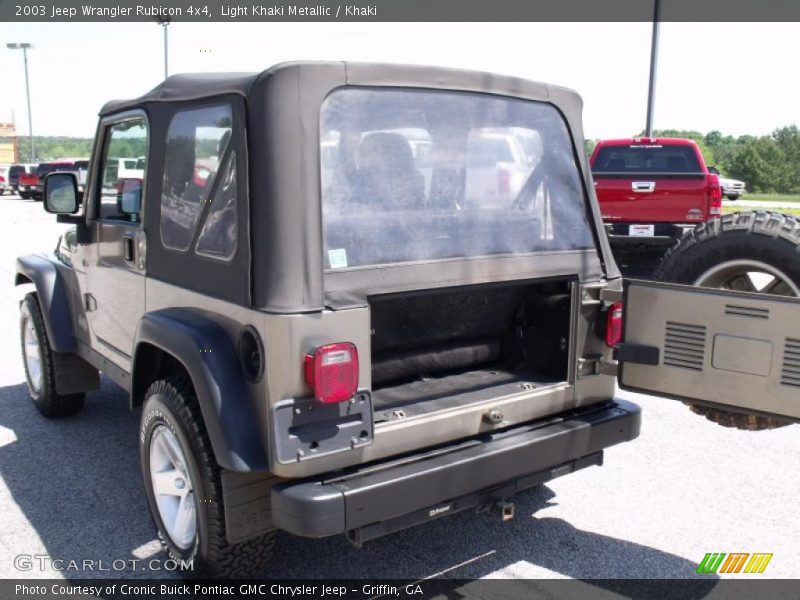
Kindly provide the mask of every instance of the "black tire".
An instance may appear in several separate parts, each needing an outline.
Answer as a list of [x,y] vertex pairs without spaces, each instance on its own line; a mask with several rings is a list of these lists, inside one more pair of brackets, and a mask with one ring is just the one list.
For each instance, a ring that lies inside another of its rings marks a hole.
[[19,195],[21,199],[30,199],[31,197],[31,195],[27,193],[20,193]]
[[[710,269],[725,262],[735,260],[751,260],[761,262],[778,270],[800,288],[800,220],[792,216],[763,211],[751,211],[730,214],[700,225],[686,233],[679,243],[666,254],[654,274],[656,280],[693,285]],[[785,421],[762,416],[736,413],[687,403],[693,411],[722,426],[748,430],[771,429],[791,424]]]
[[[274,552],[274,531],[237,544],[231,544],[227,541],[222,489],[222,470],[217,463],[209,438],[202,420],[195,393],[189,380],[183,376],[174,376],[153,383],[147,390],[140,428],[140,458],[148,503],[165,553],[179,565],[191,563],[192,567],[184,573],[193,577],[238,578],[264,575]],[[175,435],[185,458],[195,500],[197,521],[194,541],[185,549],[181,549],[170,538],[159,512],[150,474],[150,445],[157,426],[165,426]]]
[[732,201],[736,201],[739,197],[739,195],[727,195],[725,196],[728,200]]
[[[63,368],[64,356],[52,350],[47,335],[36,293],[28,293],[24,298],[21,305],[20,322],[20,334],[22,355],[28,389],[34,404],[41,414],[48,418],[54,418],[70,416],[80,411],[84,404],[85,393],[61,395],[56,392],[55,380],[57,369]],[[34,384],[25,355],[25,332],[29,321],[32,325],[40,352],[41,380],[39,385]]]

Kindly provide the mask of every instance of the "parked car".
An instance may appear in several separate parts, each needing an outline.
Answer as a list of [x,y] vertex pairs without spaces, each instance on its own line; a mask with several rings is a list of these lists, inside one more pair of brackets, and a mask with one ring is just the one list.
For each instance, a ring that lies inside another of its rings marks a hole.
[[742,181],[722,176],[718,169],[714,167],[708,167],[709,172],[714,173],[718,175],[723,196],[732,201],[736,200],[746,192],[746,184]]
[[52,162],[43,162],[38,165],[36,171],[37,177],[37,181],[31,193],[32,198],[37,201],[41,201],[43,197],[43,192],[44,182],[47,175],[52,172],[54,167]]
[[[27,171],[19,173],[18,178],[17,190],[19,195],[22,199],[30,199],[36,197],[36,190],[39,184],[38,165],[34,165],[30,172]],[[41,199],[40,196],[35,199]]]
[[[640,408],[615,396],[617,380],[622,388],[786,420],[799,419],[797,364],[800,300],[655,282],[622,281],[609,245],[584,156],[579,95],[563,88],[493,74],[425,67],[346,63],[287,63],[263,73],[173,76],[139,99],[110,102],[103,107],[83,204],[75,173],[51,173],[45,181],[45,209],[74,226],[60,238],[56,251],[18,258],[16,284],[34,284],[21,305],[20,331],[27,386],[35,407],[47,418],[75,414],[102,372],[128,392],[131,407],[142,406],[138,440],[145,494],[167,555],[205,576],[262,575],[275,548],[275,530],[313,538],[344,534],[354,545],[463,510],[489,506],[504,519],[514,518],[514,493],[603,461],[603,449],[639,436]],[[485,129],[527,132],[541,141],[537,163],[508,204],[464,200],[471,167],[467,140]],[[142,178],[121,178],[110,150],[117,140],[150,144]],[[424,129],[428,137],[429,187],[404,131]],[[756,223],[749,237],[770,250],[797,252],[800,236],[762,236]],[[737,231],[700,244],[705,258]],[[549,229],[544,227],[536,198],[549,198]],[[217,172],[196,181],[199,162]],[[787,216],[782,231],[800,226]]]
[[21,164],[15,164],[10,166],[8,172],[8,183],[12,193],[20,193],[19,185],[20,185],[19,179],[21,174],[31,174],[36,172],[37,164],[27,164],[23,163]]
[[722,196],[718,175],[708,170],[698,146],[693,140],[678,138],[635,138],[629,139],[601,140],[596,146],[590,159],[595,189],[612,246],[623,250],[632,248],[661,250],[673,245],[689,230],[698,224],[721,216]]
[[4,194],[6,190],[11,190],[10,184],[8,180],[8,167],[0,167],[0,195]]
[[522,186],[536,165],[535,159],[526,148],[521,136],[514,133],[513,129],[498,130],[489,128],[472,132],[467,142],[467,163],[469,167],[466,181],[465,206],[472,204],[506,206],[517,196]]
[[61,159],[51,162],[51,172],[75,172],[77,179],[79,192],[83,192],[85,187],[88,170],[89,160],[84,158],[80,158],[76,159]]

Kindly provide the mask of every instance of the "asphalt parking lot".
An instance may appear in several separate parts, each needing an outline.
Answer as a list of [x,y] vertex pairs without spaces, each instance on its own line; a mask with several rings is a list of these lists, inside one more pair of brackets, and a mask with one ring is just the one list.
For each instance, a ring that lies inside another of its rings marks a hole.
[[[273,567],[264,577],[321,578],[424,578],[438,574],[456,578],[694,578],[697,564],[707,552],[767,552],[775,554],[763,577],[794,578],[800,554],[800,476],[800,425],[764,432],[743,432],[721,428],[695,415],[678,402],[633,394],[620,394],[644,407],[642,434],[636,441],[607,450],[604,467],[595,467],[552,482],[518,497],[516,518],[507,524],[488,514],[458,514],[354,548],[343,538],[307,541],[279,533],[279,551]],[[23,291],[13,288],[14,260],[18,254],[52,249],[62,227],[35,202],[7,195],[0,198],[0,345],[4,350],[0,355],[0,577],[88,577],[120,575],[116,572],[79,571],[59,572],[49,568],[18,571],[19,555],[45,555],[64,560],[116,561],[159,556],[143,492],[137,454],[138,412],[129,412],[125,394],[108,381],[88,398],[85,410],[74,418],[48,422],[35,411],[25,389],[18,339],[18,302]],[[138,569],[123,572],[131,577],[162,577],[170,573]]]

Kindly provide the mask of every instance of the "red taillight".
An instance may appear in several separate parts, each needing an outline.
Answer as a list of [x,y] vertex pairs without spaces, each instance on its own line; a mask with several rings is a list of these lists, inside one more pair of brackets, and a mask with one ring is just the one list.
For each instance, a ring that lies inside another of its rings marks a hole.
[[709,197],[709,215],[713,217],[719,217],[722,213],[722,193],[718,176],[715,174],[710,174],[708,179]]
[[623,303],[614,303],[608,308],[606,331],[606,344],[612,348],[616,347],[620,342],[622,338],[623,320]]
[[358,386],[358,356],[356,347],[351,343],[334,343],[318,347],[305,356],[304,367],[306,381],[313,391],[316,399],[322,403],[336,403],[346,401],[354,396]]
[[511,194],[511,173],[504,169],[498,169],[498,189],[499,193],[504,194]]

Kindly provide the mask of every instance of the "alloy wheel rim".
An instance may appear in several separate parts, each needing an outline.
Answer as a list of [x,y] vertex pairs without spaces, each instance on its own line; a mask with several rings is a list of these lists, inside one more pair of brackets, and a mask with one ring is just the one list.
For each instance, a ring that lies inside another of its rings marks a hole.
[[171,541],[182,550],[186,550],[193,544],[197,529],[197,507],[191,479],[188,470],[185,455],[173,431],[164,425],[157,425],[152,434],[149,451],[151,485],[161,521]]
[[800,297],[800,288],[781,270],[760,261],[742,259],[725,262],[708,269],[695,280],[694,285],[698,286],[785,296]]
[[42,363],[41,350],[32,319],[27,318],[23,326],[24,336],[24,357],[30,385],[37,394],[42,388]]

